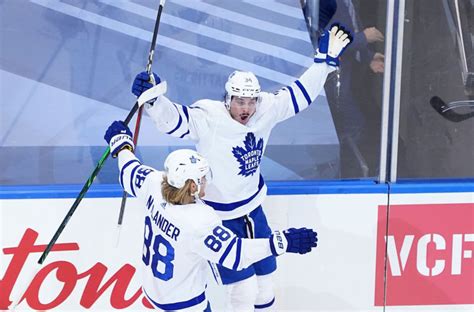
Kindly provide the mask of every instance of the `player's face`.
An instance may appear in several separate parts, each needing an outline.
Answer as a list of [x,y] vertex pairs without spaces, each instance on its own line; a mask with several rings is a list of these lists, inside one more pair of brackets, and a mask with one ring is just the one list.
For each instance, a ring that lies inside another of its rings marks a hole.
[[248,121],[255,112],[256,110],[257,98],[245,97],[241,97],[233,96],[230,103],[230,113],[232,118],[245,126],[248,122]]
[[206,176],[205,176],[200,179],[201,184],[200,182],[200,188],[199,197],[201,198],[205,196],[205,190],[207,185],[207,181]]

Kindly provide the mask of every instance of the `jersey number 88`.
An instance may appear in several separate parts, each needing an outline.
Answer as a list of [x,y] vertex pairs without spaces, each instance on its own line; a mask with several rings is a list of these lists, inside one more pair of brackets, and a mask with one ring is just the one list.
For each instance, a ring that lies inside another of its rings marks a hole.
[[[144,241],[142,260],[147,266],[151,265],[152,272],[155,277],[164,281],[170,280],[173,276],[174,265],[172,262],[174,259],[175,252],[173,247],[163,236],[159,235],[153,236],[151,220],[147,215],[145,220]],[[149,250],[151,246],[153,250]],[[152,251],[154,255],[150,255]],[[153,245],[151,244],[154,239]],[[161,249],[160,246],[164,246]]]
[[208,235],[205,240],[204,242],[206,246],[215,252],[217,252],[221,249],[222,245],[222,242],[228,240],[231,236],[229,232],[220,226],[216,226],[213,230],[213,235]]

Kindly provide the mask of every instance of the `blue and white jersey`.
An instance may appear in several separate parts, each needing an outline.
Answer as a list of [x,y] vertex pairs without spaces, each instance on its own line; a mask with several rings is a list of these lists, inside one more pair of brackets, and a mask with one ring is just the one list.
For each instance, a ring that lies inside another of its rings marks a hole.
[[335,68],[323,63],[315,63],[305,71],[301,77],[290,85],[283,88],[273,94],[263,91],[255,113],[249,120],[246,126],[232,119],[223,102],[208,100],[199,100],[189,107],[173,103],[164,96],[159,97],[153,106],[146,105],[147,111],[160,131],[176,137],[195,141],[197,151],[208,159],[213,173],[213,182],[207,189],[204,199],[208,205],[212,206],[223,220],[235,219],[247,214],[261,204],[265,198],[267,189],[260,172],[260,164],[272,129],[279,122],[291,117],[310,106],[322,89],[328,74]]
[[239,270],[271,255],[269,239],[240,239],[230,230],[223,226],[218,216],[213,209],[201,201],[186,205],[173,205],[165,202],[161,194],[161,183],[163,179],[163,172],[156,171],[152,168],[141,164],[132,152],[124,150],[119,153],[120,184],[131,195],[137,197],[143,207],[144,227],[144,232],[142,262],[142,284],[143,292],[154,306],[162,310],[197,311],[204,311],[207,305],[205,290],[209,273],[209,262],[220,264],[230,269]]

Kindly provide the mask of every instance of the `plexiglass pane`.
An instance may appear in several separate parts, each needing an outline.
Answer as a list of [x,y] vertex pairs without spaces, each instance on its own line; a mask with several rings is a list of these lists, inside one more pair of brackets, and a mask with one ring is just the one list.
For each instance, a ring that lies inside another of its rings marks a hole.
[[473,83],[474,61],[474,2],[470,0],[418,0],[416,1],[406,1],[402,77],[400,126],[398,168],[398,178],[454,178],[474,176],[474,122]]
[[[382,89],[383,82],[386,11],[386,1],[358,0],[336,0],[334,1],[319,1],[320,8],[319,12],[320,26],[330,27],[332,23],[340,23],[354,34],[354,41],[346,50],[340,61],[340,71],[330,75],[325,87],[327,97],[337,133],[340,148],[341,178],[377,177],[379,168],[380,133],[381,125]],[[328,20],[334,10],[334,15]]]

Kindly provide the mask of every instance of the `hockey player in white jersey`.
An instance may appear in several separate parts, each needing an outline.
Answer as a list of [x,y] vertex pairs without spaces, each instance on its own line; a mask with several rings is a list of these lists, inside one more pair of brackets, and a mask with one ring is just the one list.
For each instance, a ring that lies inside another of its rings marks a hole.
[[[229,77],[225,85],[226,96],[224,102],[206,99],[197,101],[189,107],[171,102],[166,96],[160,96],[153,105],[146,105],[146,110],[160,131],[175,137],[196,141],[196,150],[207,158],[213,170],[214,182],[209,186],[203,199],[217,212],[225,225],[240,237],[259,238],[268,238],[272,234],[261,205],[266,196],[267,189],[263,178],[260,174],[260,164],[271,131],[276,124],[295,115],[310,106],[322,89],[329,73],[337,68],[339,56],[352,39],[348,32],[338,25],[334,25],[322,37],[312,66],[307,69],[298,80],[274,93],[262,92],[257,77],[251,72],[234,71]],[[246,269],[238,272],[219,266],[220,277],[223,284],[229,285],[230,301],[235,311],[262,310],[271,310],[275,300],[273,289],[272,274],[276,269],[275,257],[268,257]],[[149,75],[145,72],[136,75],[131,91],[137,96],[152,86],[149,82]],[[160,84],[160,78],[155,74],[155,81]]]
[[214,210],[200,200],[212,175],[207,160],[195,151],[186,149],[174,151],[166,158],[164,166],[166,172],[161,172],[140,163],[133,153],[134,148],[131,131],[122,121],[114,121],[103,136],[110,146],[111,156],[118,157],[120,174],[119,179],[121,186],[131,195],[137,197],[143,207],[144,223],[144,241],[142,258],[143,292],[150,302],[158,309],[166,311],[210,311],[210,306],[205,295],[208,272],[208,261],[219,264],[231,270],[239,270],[247,267],[253,263],[272,255],[276,256],[288,252],[305,254],[317,245],[317,233],[310,229],[291,229],[282,232],[276,231],[267,239],[240,239],[229,229],[224,226]]

